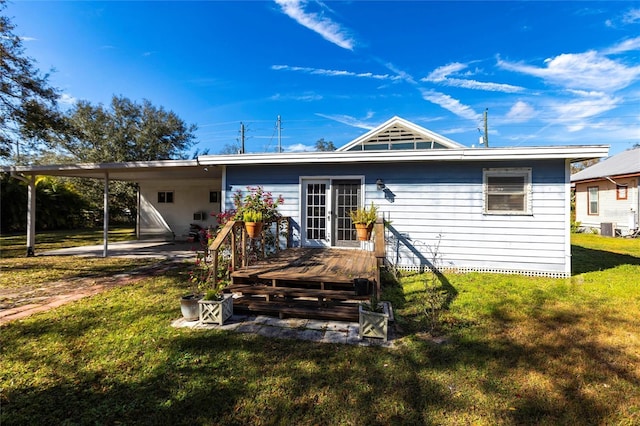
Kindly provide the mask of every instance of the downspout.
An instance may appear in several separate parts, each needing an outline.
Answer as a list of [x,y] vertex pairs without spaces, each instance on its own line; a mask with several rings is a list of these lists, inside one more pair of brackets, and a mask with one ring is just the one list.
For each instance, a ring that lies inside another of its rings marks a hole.
[[104,245],[103,250],[103,257],[108,257],[108,235],[109,213],[108,197],[109,193],[109,172],[105,172],[104,194],[103,201],[103,217],[104,215],[103,224],[103,241]]
[[565,214],[565,227],[564,225],[565,233],[565,263],[564,267],[565,277],[567,278],[571,277],[572,272],[571,267],[572,263],[571,242],[571,184],[570,180],[571,172],[571,160],[568,158],[565,162]]
[[35,184],[36,176],[32,174],[30,179],[24,177],[24,176],[11,172],[11,176],[28,184],[27,223],[27,231],[26,254],[27,257],[35,256],[35,238],[36,204],[36,197]]

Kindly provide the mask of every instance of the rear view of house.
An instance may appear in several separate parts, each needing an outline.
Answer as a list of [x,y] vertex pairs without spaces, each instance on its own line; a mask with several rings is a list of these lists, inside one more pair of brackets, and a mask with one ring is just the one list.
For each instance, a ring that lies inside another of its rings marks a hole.
[[[291,240],[296,247],[356,248],[371,249],[367,242],[359,242],[349,214],[351,210],[374,203],[385,220],[386,262],[398,268],[419,271],[435,266],[442,270],[512,273],[563,277],[571,274],[570,213],[570,162],[607,156],[608,147],[602,145],[499,148],[469,148],[399,117],[394,117],[333,152],[273,153],[200,156],[195,160],[0,168],[4,171],[29,176],[30,194],[34,194],[35,175],[91,177],[105,179],[105,201],[110,180],[123,180],[138,183],[138,237],[159,237],[179,240],[188,238],[192,224],[205,227],[217,225],[211,214],[233,209],[233,194],[258,185],[275,196],[283,195],[285,203],[277,208],[281,214],[291,218]],[[637,204],[637,167],[634,177],[618,182],[628,190],[618,194]],[[28,248],[35,242],[35,197],[30,197]],[[108,219],[108,204],[104,214]]]
[[576,221],[580,223],[581,228],[598,230],[602,235],[610,236],[631,234],[637,231],[639,227],[640,196],[640,148],[635,148],[612,156],[571,176],[571,181],[575,187],[575,197]]

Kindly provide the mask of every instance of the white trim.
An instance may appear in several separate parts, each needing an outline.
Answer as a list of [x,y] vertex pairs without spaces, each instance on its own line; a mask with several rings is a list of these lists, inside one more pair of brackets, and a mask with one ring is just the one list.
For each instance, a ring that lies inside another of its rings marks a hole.
[[[483,168],[483,184],[482,188],[483,194],[483,214],[488,215],[505,215],[524,216],[533,214],[532,203],[532,168]],[[507,210],[489,210],[488,205],[488,177],[492,176],[520,176],[524,177],[525,206],[523,211]]]
[[458,149],[410,150],[386,151],[306,152],[295,153],[227,155],[200,157],[200,165],[258,165],[281,164],[328,164],[351,163],[382,163],[444,161],[478,161],[517,160],[558,159],[569,159],[574,160],[588,158],[599,158],[607,155],[609,149],[608,145],[590,145],[592,146],[508,148]]
[[571,276],[571,270],[572,259],[571,248],[571,188],[570,177],[571,173],[570,168],[570,160],[565,160],[565,182],[564,186],[565,192],[564,196],[565,204],[565,244],[565,272],[566,276]]
[[426,139],[430,139],[448,148],[464,148],[464,146],[454,141],[397,116],[396,115],[382,124],[339,148],[336,151],[342,152],[349,151],[353,148],[363,143],[379,134],[383,133],[392,127],[397,126],[403,127],[410,131],[422,136]]
[[124,163],[21,166],[0,166],[0,172],[7,172],[43,175],[78,176],[102,178],[104,171],[109,171],[112,179],[120,179],[115,173],[130,173],[142,178],[145,173],[154,173],[160,171],[165,174],[177,169],[196,171],[192,176],[198,176],[196,170],[200,166],[255,165],[286,164],[316,164],[377,163],[469,161],[524,160],[553,159],[570,159],[574,161],[604,157],[608,155],[609,145],[586,145],[582,146],[521,147],[509,148],[481,148],[381,151],[345,151],[253,154],[213,155],[202,156],[197,160],[173,160],[146,162],[134,162]]

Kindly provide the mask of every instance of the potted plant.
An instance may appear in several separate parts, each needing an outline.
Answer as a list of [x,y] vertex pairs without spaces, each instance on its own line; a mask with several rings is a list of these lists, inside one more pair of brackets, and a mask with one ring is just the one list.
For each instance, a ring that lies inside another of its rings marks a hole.
[[358,238],[361,241],[368,241],[371,237],[371,232],[377,219],[378,209],[372,202],[369,208],[365,207],[350,211],[350,216],[352,221],[355,226]]
[[202,292],[206,287],[210,281],[213,273],[213,266],[208,257],[207,253],[197,251],[196,258],[193,268],[189,272],[189,280],[191,289],[190,293],[181,297],[181,312],[186,321],[192,321],[198,320],[199,316],[199,307],[198,302],[202,297]]
[[199,309],[199,318],[201,323],[206,324],[216,324],[223,325],[225,321],[233,315],[233,298],[232,294],[224,294],[222,290],[226,283],[222,282],[219,282],[217,288],[209,289],[205,294],[204,298],[198,301]]
[[263,224],[263,212],[249,209],[243,212],[243,219],[245,226],[245,228],[250,238],[257,238],[260,234],[262,230]]
[[369,302],[364,302],[359,305],[359,336],[361,340],[365,337],[380,338],[387,342],[388,339],[388,325],[390,317],[390,308],[388,303],[382,302],[378,299],[377,291],[375,286]]

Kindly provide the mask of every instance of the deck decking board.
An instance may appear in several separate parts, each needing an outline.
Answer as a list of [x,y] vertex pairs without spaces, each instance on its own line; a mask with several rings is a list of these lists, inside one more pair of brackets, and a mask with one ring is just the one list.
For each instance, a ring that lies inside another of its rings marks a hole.
[[369,296],[355,296],[353,284],[355,278],[363,278],[372,281],[376,280],[378,263],[373,252],[361,250],[326,248],[295,248],[282,251],[267,259],[235,271],[231,275],[232,283],[227,290],[243,294],[233,302],[239,311],[247,312],[276,313],[282,316],[293,316],[307,318],[358,320],[358,303]]

